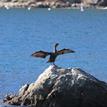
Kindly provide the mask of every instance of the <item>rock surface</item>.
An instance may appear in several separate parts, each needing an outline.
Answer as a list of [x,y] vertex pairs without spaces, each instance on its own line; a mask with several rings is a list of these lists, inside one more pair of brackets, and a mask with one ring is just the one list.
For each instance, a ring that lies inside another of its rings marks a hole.
[[81,1],[84,5],[84,7],[89,7],[93,6],[91,7],[95,6],[93,7],[99,6],[103,6],[103,7],[107,6],[107,0],[0,0],[0,7],[5,7],[6,9],[13,8],[28,8],[30,9],[31,7],[35,7],[50,8],[48,7],[53,8],[63,8],[67,7],[74,8],[74,7],[76,8],[80,8],[81,4],[80,5]]
[[64,69],[54,65],[51,65],[42,73],[34,83],[29,84],[25,84],[19,91],[18,95],[8,95],[4,100],[5,103],[13,105],[19,105],[23,106],[23,105],[31,107],[107,107],[107,84],[97,79],[91,75],[78,68],[72,68]]

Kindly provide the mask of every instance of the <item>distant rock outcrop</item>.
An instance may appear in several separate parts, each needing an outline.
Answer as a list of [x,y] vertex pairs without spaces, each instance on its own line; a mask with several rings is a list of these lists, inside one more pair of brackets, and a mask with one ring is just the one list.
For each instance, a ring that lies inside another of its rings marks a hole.
[[0,0],[0,7],[4,7],[7,8],[5,7],[12,8],[29,8],[34,7],[49,8],[47,7],[54,8],[61,8],[68,7],[73,8],[71,7],[80,8],[80,4],[83,3],[84,5],[84,7],[99,6],[107,6],[107,0]]
[[54,65],[51,65],[42,73],[34,83],[24,85],[19,91],[18,95],[8,95],[4,100],[4,102],[13,105],[25,105],[31,107],[107,107],[107,84],[97,79],[91,75],[78,68],[72,68],[64,69]]

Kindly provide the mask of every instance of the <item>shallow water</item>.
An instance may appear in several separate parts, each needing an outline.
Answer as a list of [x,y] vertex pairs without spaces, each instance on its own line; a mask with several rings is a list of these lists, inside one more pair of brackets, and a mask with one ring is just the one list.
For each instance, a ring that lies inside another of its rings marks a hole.
[[56,64],[59,66],[67,68],[68,67],[79,67],[85,70],[99,79],[107,82],[107,59],[107,11],[97,10],[89,9],[91,10],[85,10],[84,12],[80,12],[80,10],[57,9],[50,11],[46,9],[33,9],[29,11],[25,9],[9,9],[11,10],[0,9],[0,98],[3,98],[4,95],[8,93],[14,93],[18,91],[18,90],[23,84],[28,83],[34,82],[38,76],[45,68],[49,66],[49,64],[43,59],[37,59],[30,56],[34,51],[38,50],[42,50],[51,51],[54,43],[59,42],[60,44],[58,48],[60,49],[63,48],[70,48],[76,51],[76,53],[74,54],[68,54],[58,57]]

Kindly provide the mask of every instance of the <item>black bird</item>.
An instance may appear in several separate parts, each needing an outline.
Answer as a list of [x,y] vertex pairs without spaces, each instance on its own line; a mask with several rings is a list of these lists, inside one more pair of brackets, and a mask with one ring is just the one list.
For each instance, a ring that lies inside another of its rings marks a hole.
[[55,61],[57,56],[60,55],[68,53],[72,53],[76,52],[70,49],[65,49],[65,48],[61,50],[58,50],[56,49],[59,44],[60,43],[56,43],[54,47],[54,48],[53,52],[49,52],[41,51],[41,50],[33,53],[32,56],[35,57],[45,58],[46,56],[50,55],[50,57],[48,61],[49,62],[51,63],[52,61],[53,65]]

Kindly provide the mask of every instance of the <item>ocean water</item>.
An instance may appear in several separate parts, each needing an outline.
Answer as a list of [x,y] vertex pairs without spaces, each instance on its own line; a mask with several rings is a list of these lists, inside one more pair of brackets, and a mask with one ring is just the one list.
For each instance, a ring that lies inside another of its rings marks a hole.
[[48,58],[44,59],[30,57],[32,53],[38,50],[52,51],[53,47],[53,45],[57,42],[60,44],[58,48],[59,49],[65,48],[69,48],[75,50],[76,52],[77,53],[62,55],[64,56],[59,56],[56,61],[56,65],[66,68],[71,67],[77,67],[81,68],[94,76],[99,79],[107,82],[107,11],[105,10],[88,9],[83,12],[80,12],[80,10],[58,9],[56,9],[49,11],[46,9],[33,9],[29,11],[25,9],[9,9],[11,10],[0,9],[0,98],[2,98],[8,93],[16,93],[21,86],[27,83],[30,83],[35,81],[39,75],[46,68],[51,64],[47,63]]

